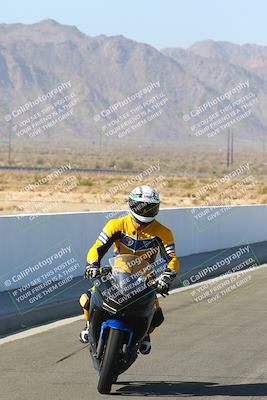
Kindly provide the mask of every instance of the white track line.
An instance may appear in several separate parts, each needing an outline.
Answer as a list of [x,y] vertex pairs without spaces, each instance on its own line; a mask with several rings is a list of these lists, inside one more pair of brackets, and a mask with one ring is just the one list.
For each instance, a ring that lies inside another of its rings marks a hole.
[[[38,327],[32,328],[22,332],[7,336],[7,337],[0,339],[0,345],[12,342],[19,339],[23,339],[32,336],[63,326],[70,324],[77,321],[83,320],[83,315],[78,316],[64,319],[44,325]],[[226,279],[231,275],[237,276],[246,273],[250,272],[254,272],[267,267],[267,263],[258,267],[251,268],[231,274],[219,276],[212,279],[200,282],[186,287],[182,287],[174,289],[170,292],[170,295],[181,292],[209,283],[213,283],[221,280]],[[157,297],[161,297],[161,295],[157,295]]]

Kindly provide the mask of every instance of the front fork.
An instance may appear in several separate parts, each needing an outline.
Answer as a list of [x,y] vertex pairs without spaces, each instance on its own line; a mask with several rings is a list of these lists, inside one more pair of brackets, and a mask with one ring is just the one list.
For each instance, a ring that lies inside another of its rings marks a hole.
[[96,358],[99,359],[102,355],[104,349],[104,345],[106,341],[107,337],[107,333],[108,333],[110,329],[114,329],[119,330],[125,333],[128,337],[128,341],[123,347],[123,354],[127,354],[128,350],[132,347],[133,343],[134,330],[133,329],[130,324],[127,323],[120,320],[114,319],[108,319],[108,320],[102,323],[96,353]]

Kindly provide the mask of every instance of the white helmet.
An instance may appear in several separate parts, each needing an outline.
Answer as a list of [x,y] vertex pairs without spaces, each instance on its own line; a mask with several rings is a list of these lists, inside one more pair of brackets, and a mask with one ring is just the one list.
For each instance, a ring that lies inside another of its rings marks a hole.
[[138,222],[143,223],[148,223],[154,220],[159,211],[160,201],[159,193],[153,188],[149,186],[143,185],[145,186],[140,186],[135,188],[131,193],[129,197],[129,205],[130,211],[132,215]]

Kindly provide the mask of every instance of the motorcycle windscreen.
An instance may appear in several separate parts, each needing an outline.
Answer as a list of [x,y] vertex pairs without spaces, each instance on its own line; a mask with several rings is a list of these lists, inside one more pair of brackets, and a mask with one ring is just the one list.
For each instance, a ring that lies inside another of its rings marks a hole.
[[128,255],[120,255],[109,260],[112,268],[112,272],[109,275],[99,278],[97,283],[95,283],[98,292],[101,296],[103,301],[103,306],[111,312],[116,312],[137,302],[140,307],[151,301],[151,296],[154,296],[155,289],[154,285],[156,276],[153,271],[153,265],[148,262],[144,257],[140,256],[126,254]]

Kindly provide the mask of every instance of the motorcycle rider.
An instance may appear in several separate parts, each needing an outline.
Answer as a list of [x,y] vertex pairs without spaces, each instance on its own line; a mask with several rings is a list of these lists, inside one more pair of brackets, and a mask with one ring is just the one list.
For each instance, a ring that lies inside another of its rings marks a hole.
[[[134,254],[143,255],[154,249],[164,257],[168,264],[158,280],[158,286],[157,291],[163,295],[168,293],[171,282],[179,271],[179,260],[175,253],[175,246],[172,231],[160,223],[155,219],[159,211],[160,201],[159,193],[153,188],[145,185],[137,187],[130,193],[129,200],[129,214],[120,218],[110,220],[105,226],[94,244],[89,251],[87,257],[87,264],[85,272],[85,278],[90,279],[97,277],[100,272],[100,262],[102,258],[114,243],[114,256],[121,254]],[[140,347],[141,354],[148,354],[151,350],[150,333],[158,326],[162,324],[164,317],[157,298],[155,300],[155,311],[148,334],[144,338]],[[80,303],[84,311],[84,315],[86,320],[86,327],[80,334],[80,340],[84,343],[88,343],[89,313],[91,290],[81,295],[80,299]],[[153,255],[150,261],[153,262]]]

